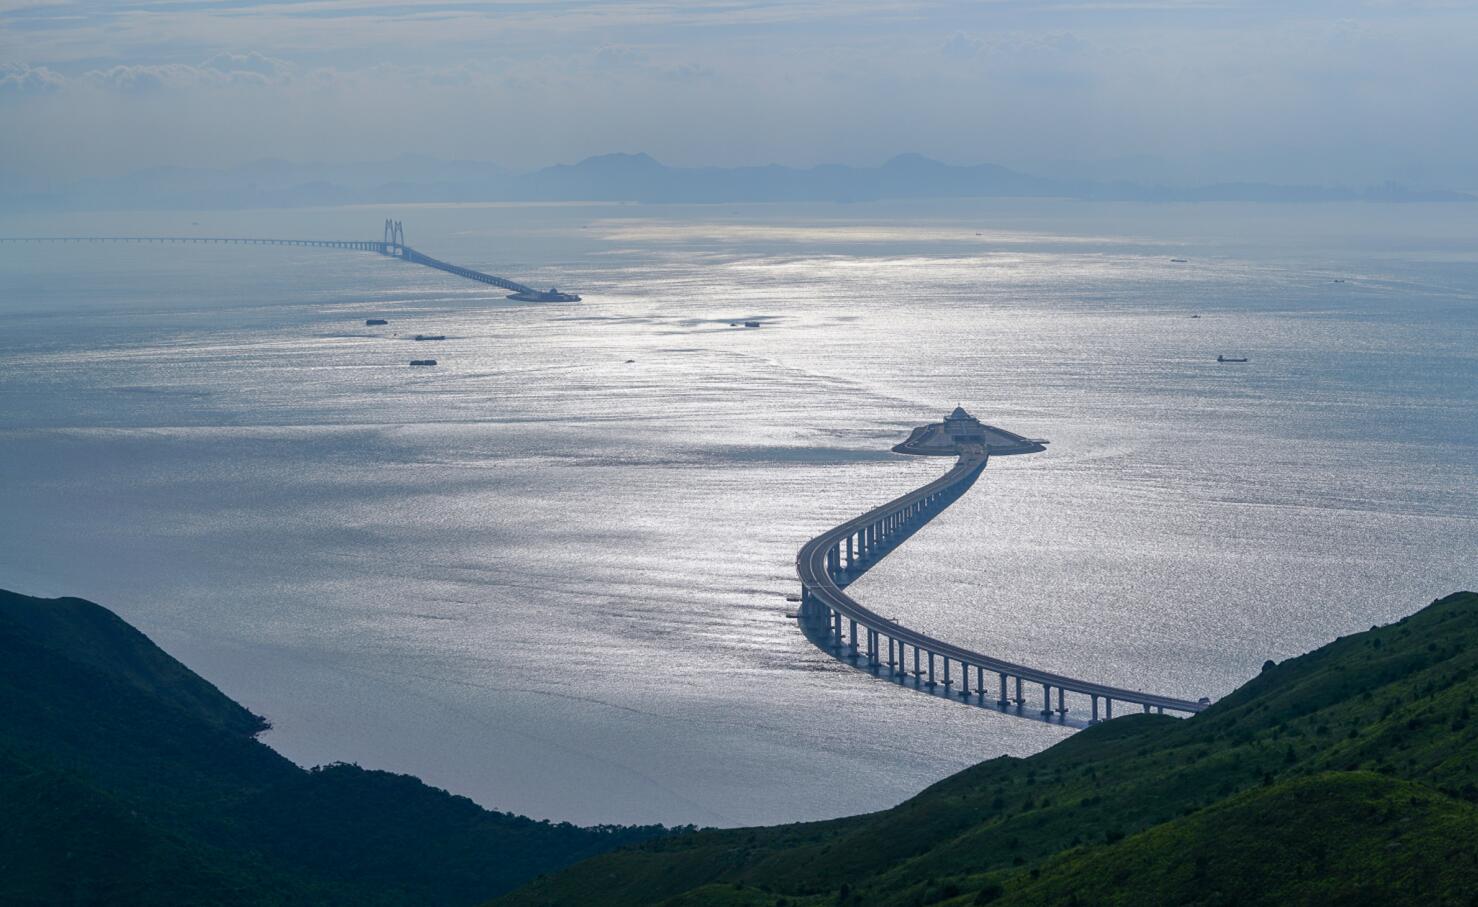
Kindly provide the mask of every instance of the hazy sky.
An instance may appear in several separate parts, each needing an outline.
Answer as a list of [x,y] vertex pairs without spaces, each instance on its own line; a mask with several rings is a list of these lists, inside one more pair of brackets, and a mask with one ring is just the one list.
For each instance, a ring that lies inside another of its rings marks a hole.
[[407,152],[492,161],[523,169],[615,150],[644,151],[672,164],[873,163],[907,150],[958,163],[998,162],[1043,172],[1061,163],[1149,155],[1166,161],[1169,177],[1369,182],[1389,178],[1471,187],[1478,183],[1478,5],[1473,2],[1201,2],[1190,0],[936,2],[769,0],[566,0],[562,2],[447,0],[0,0],[0,173],[7,179],[62,179],[161,164],[223,166],[269,156],[300,160],[380,160]]

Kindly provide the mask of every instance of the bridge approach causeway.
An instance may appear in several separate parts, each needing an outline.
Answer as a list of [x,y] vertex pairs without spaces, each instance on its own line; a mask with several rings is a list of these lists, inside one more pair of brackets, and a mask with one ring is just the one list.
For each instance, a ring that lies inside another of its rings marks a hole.
[[[801,586],[801,602],[797,617],[805,635],[839,658],[879,676],[926,691],[1015,714],[1029,715],[1027,691],[1040,689],[1040,709],[1032,709],[1044,720],[1069,723],[1069,696],[1088,699],[1090,723],[1114,717],[1114,703],[1138,706],[1147,712],[1194,714],[1209,706],[1209,700],[1195,701],[1112,686],[1022,665],[933,638],[880,615],[851,598],[844,589],[944,509],[965,493],[985,470],[991,455],[1037,452],[1046,444],[981,424],[959,408],[946,422],[922,427],[894,450],[907,453],[957,456],[956,464],[941,477],[813,538],[798,553],[796,564]],[[994,694],[987,689],[987,674],[998,688]]]

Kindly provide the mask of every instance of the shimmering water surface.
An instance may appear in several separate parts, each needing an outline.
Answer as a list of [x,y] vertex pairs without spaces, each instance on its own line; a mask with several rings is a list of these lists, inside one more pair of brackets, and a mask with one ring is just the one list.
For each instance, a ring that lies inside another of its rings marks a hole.
[[[1068,731],[935,700],[872,679],[823,656],[785,618],[796,550],[809,535],[935,476],[949,464],[888,453],[910,428],[962,403],[989,423],[1052,442],[1046,454],[996,459],[970,493],[852,588],[856,597],[925,631],[1006,657],[1099,680],[1193,698],[1226,693],[1262,664],[1417,609],[1436,596],[1474,585],[1478,503],[1478,213],[1469,206],[1157,206],[974,202],[809,207],[464,206],[0,219],[0,234],[150,232],[374,239],[385,215],[404,219],[410,244],[446,260],[585,294],[579,305],[518,305],[477,284],[366,253],[285,247],[1,246],[0,585],[33,594],[86,596],[109,605],[226,692],[273,720],[268,742],[301,763],[343,760],[412,773],[492,807],[580,822],[756,823],[825,817],[888,806],[975,760],[1042,749]],[[1249,356],[1247,365],[1216,365],[1217,353]]]

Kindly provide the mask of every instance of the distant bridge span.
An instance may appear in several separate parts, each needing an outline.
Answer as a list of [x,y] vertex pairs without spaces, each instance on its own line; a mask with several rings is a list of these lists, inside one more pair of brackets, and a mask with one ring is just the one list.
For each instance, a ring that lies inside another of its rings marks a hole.
[[524,301],[555,302],[580,301],[580,295],[561,292],[554,288],[542,291],[516,281],[452,264],[426,255],[405,244],[402,221],[386,220],[382,240],[328,240],[234,237],[170,236],[52,236],[0,237],[0,243],[178,243],[299,246],[375,252],[436,269],[467,279],[513,291],[508,298]]
[[[910,629],[863,606],[842,590],[966,492],[983,472],[992,453],[1009,454],[1041,451],[1044,444],[980,423],[958,408],[945,422],[921,427],[894,450],[903,453],[957,456],[956,465],[934,481],[816,536],[802,547],[795,562],[802,589],[798,619],[803,632],[821,648],[873,674],[924,691],[1019,715],[1032,713],[1053,723],[1083,723],[1069,720],[1068,694],[1089,698],[1089,723],[1113,717],[1114,703],[1133,704],[1147,711],[1195,714],[1209,706],[1209,700],[1193,701],[1107,685],[1014,663],[940,640]],[[1040,688],[1040,708],[1027,708],[1029,688]],[[997,691],[987,688],[998,680]],[[959,670],[952,679],[951,665]]]

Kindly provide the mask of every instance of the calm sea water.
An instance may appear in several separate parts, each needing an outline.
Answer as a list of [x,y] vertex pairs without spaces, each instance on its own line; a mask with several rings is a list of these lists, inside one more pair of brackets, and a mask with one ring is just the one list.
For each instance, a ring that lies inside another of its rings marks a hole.
[[[919,696],[841,666],[812,648],[785,617],[796,548],[817,531],[939,474],[948,464],[887,453],[908,429],[961,403],[988,422],[1052,442],[1046,454],[996,459],[973,491],[854,587],[855,596],[920,629],[1018,661],[1188,698],[1226,693],[1261,666],[1474,586],[1478,525],[1478,212],[1467,206],[1158,206],[972,202],[806,207],[469,206],[0,219],[0,234],[147,232],[375,239],[385,215],[404,219],[411,244],[445,259],[585,294],[580,305],[519,305],[472,283],[370,254],[294,248],[0,245],[0,586],[34,594],[84,596],[109,605],[226,692],[274,721],[266,741],[305,765],[337,759],[412,773],[492,807],[578,822],[756,823],[818,818],[884,807],[981,758],[1038,751],[1068,731]],[[1216,365],[1220,353],[1249,356],[1247,365]]]

